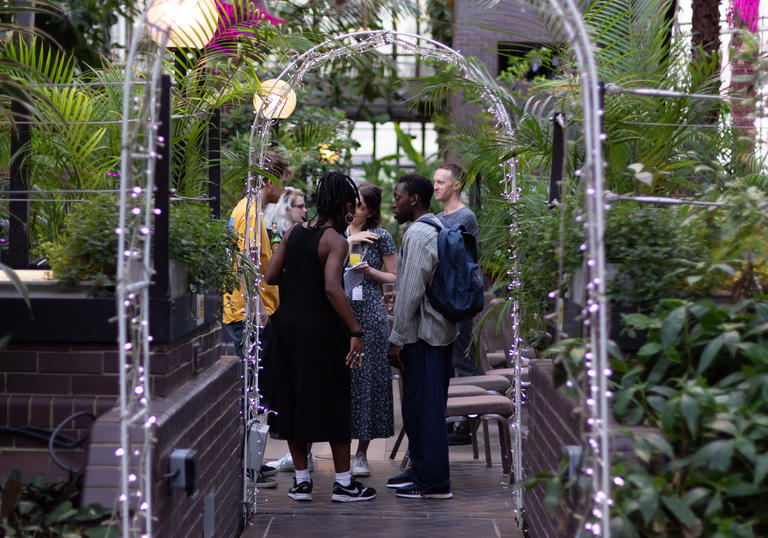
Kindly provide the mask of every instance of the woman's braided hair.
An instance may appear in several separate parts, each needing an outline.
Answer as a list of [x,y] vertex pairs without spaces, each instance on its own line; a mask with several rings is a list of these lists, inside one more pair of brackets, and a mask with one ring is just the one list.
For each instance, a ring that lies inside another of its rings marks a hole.
[[317,213],[317,221],[313,228],[318,228],[327,222],[330,218],[334,218],[336,230],[341,234],[346,227],[345,216],[348,211],[348,204],[355,204],[359,197],[358,189],[353,180],[347,175],[338,171],[330,171],[320,178],[315,195],[315,201]]

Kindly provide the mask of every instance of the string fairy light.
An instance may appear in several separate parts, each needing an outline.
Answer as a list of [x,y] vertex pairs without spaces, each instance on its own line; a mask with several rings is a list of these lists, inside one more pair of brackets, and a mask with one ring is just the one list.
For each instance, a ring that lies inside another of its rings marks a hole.
[[[580,75],[585,155],[583,167],[574,174],[581,178],[585,191],[585,219],[581,219],[586,238],[582,250],[586,257],[585,264],[587,273],[585,306],[582,312],[584,331],[589,335],[584,356],[588,387],[584,395],[587,412],[587,439],[583,471],[591,484],[589,510],[584,516],[583,530],[597,536],[610,537],[610,509],[613,504],[610,487],[621,477],[612,477],[609,429],[608,382],[611,374],[607,359],[608,332],[604,233],[605,229],[604,212],[605,212],[602,143],[606,136],[602,132],[603,107],[600,88],[591,40],[582,19],[582,14],[573,0],[538,0],[534,3],[539,10],[552,10],[573,49]],[[575,384],[569,379],[569,389]],[[560,294],[558,289],[553,294]]]
[[[150,370],[149,291],[152,268],[152,220],[159,210],[152,206],[156,163],[158,156],[157,147],[165,142],[157,133],[159,104],[158,92],[167,35],[167,31],[156,48],[141,58],[148,71],[140,75],[128,68],[123,84],[122,137],[118,226],[115,231],[118,241],[116,296],[118,331],[120,421],[120,445],[114,452],[120,463],[120,492],[117,498],[123,537],[151,537],[153,532],[152,471],[153,428],[158,419],[151,413]],[[138,52],[143,35],[139,30],[134,34],[126,64],[139,63]],[[145,11],[136,26],[140,29],[145,25]]]
[[[342,57],[360,54],[386,46],[394,45],[422,58],[440,61],[457,67],[461,76],[475,83],[480,91],[480,99],[495,118],[497,130],[501,130],[511,138],[514,133],[509,115],[503,103],[510,98],[481,64],[470,61],[454,50],[439,42],[421,35],[391,30],[362,30],[341,35],[317,45],[295,57],[274,81],[274,97],[278,100],[287,99],[291,91],[300,85],[305,74],[315,67]],[[257,271],[246,287],[246,320],[243,339],[244,349],[249,349],[244,361],[243,418],[247,426],[264,414],[258,387],[258,374],[260,370],[260,327],[251,321],[260,317],[260,303],[254,300],[260,288],[261,269],[259,265],[261,242],[261,185],[253,171],[264,166],[266,148],[269,142],[271,123],[276,113],[262,104],[256,111],[249,138],[249,170],[246,186],[249,210],[253,197],[257,214],[255,258],[253,254],[250,234],[247,234],[245,254],[256,263]],[[509,353],[514,362],[515,408],[515,423],[512,429],[513,469],[516,479],[522,479],[521,438],[521,361],[519,349],[519,308],[515,305],[510,313],[514,336]],[[248,519],[250,511],[256,509],[256,490],[248,482],[247,462],[243,461],[243,495],[244,517]],[[516,202],[518,197],[514,161],[505,164],[506,197],[511,202]],[[523,499],[521,489],[514,490],[517,523],[522,524]],[[244,441],[244,453],[248,453],[249,440],[247,434]],[[516,264],[511,256],[513,275],[517,274]],[[515,285],[521,285],[515,275]],[[246,209],[246,223],[250,219]]]
[[[513,371],[513,384],[515,413],[512,428],[512,452],[513,473],[515,481],[519,481],[523,478],[522,455],[522,362],[520,346],[522,342],[521,333],[519,298],[519,292],[523,285],[517,262],[517,238],[520,234],[517,224],[517,213],[512,210],[512,219],[509,226],[510,244],[508,250],[509,268],[506,273],[509,280],[507,288],[508,297],[511,307],[509,315],[512,328],[512,339],[508,352],[508,357],[512,359]],[[517,185],[517,163],[515,159],[510,159],[500,165],[504,172],[503,187],[503,194],[511,204],[517,204],[520,196],[520,189]],[[523,523],[523,508],[522,488],[516,488],[514,495],[516,520],[522,529]]]

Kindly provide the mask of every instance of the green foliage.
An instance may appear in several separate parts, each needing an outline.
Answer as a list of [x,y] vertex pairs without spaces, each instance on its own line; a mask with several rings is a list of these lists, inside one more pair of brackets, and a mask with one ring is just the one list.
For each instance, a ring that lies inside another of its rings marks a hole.
[[698,228],[684,225],[688,212],[677,208],[648,206],[623,203],[616,203],[607,214],[606,246],[608,261],[616,264],[618,272],[608,285],[608,291],[612,300],[646,310],[654,308],[660,299],[672,297],[697,297],[708,292],[716,284],[715,274],[707,279],[700,279],[695,289],[689,286],[687,278],[698,273],[698,266],[710,257],[708,247],[697,235]]
[[189,283],[191,290],[200,293],[213,288],[219,293],[230,292],[239,285],[238,275],[233,270],[236,264],[238,249],[237,235],[229,229],[225,221],[211,219],[210,208],[206,205],[190,203],[189,204],[172,206],[169,233],[169,257],[187,263]]
[[351,126],[342,110],[308,106],[294,113],[286,125],[281,125],[277,139],[279,153],[283,155],[291,162],[293,169],[293,176],[290,183],[307,193],[314,191],[317,180],[324,174],[333,169],[349,170],[351,163],[351,150],[359,147],[359,143],[350,136]]
[[36,26],[42,30],[64,49],[71,51],[82,69],[99,65],[101,56],[108,56],[111,51],[110,27],[118,22],[118,16],[131,18],[137,15],[141,5],[137,0],[48,0],[51,4],[60,7],[55,11],[50,11],[36,16]]
[[82,473],[71,475],[67,481],[60,483],[46,483],[34,475],[29,482],[22,483],[18,469],[14,469],[10,474],[1,488],[3,510],[0,531],[6,537],[59,537],[116,538],[120,535],[120,531],[112,520],[112,514],[99,505],[93,504],[86,507],[78,507],[78,499],[82,485]]
[[427,16],[430,23],[430,32],[432,37],[436,40],[448,46],[452,46],[453,42],[454,26],[454,15],[452,2],[444,0],[428,0],[426,4]]
[[686,225],[696,232],[699,240],[708,245],[712,258],[706,263],[699,263],[697,267],[699,274],[688,277],[689,284],[699,286],[699,281],[714,274],[730,279],[722,285],[728,288],[733,298],[737,300],[765,293],[768,289],[768,195],[757,187],[735,184],[716,200],[723,206],[709,208],[705,211],[694,212],[686,221]]
[[613,399],[616,418],[625,424],[650,426],[658,429],[660,435],[636,437],[638,464],[623,463],[616,469],[631,487],[617,489],[614,523],[617,536],[656,536],[661,528],[668,535],[710,536],[764,536],[768,530],[768,515],[764,510],[768,497],[768,419],[768,295],[730,305],[718,305],[710,300],[665,302],[665,311],[657,316],[634,315],[626,320],[632,327],[648,331],[648,339],[635,358],[624,364],[617,361],[612,365],[622,376]]
[[66,285],[74,286],[83,281],[93,282],[95,293],[104,293],[104,287],[113,284],[116,272],[117,239],[114,232],[118,224],[118,215],[115,197],[101,195],[92,198],[90,202],[77,204],[64,218],[63,229],[58,240],[45,242],[41,247],[48,260],[55,277]]
[[[545,329],[542,325],[544,316],[551,308],[550,292],[561,287],[559,279],[561,261],[565,271],[570,273],[582,263],[578,249],[580,230],[575,226],[566,226],[564,231],[567,235],[564,249],[560,249],[560,222],[564,214],[567,223],[574,219],[573,207],[561,208],[549,206],[545,192],[525,190],[517,204],[511,204],[504,198],[495,198],[487,202],[480,220],[483,224],[481,239],[483,267],[490,271],[494,279],[504,280],[510,264],[508,248],[516,249],[516,262],[520,280],[525,285],[508,290],[521,305],[524,322],[522,328],[529,339],[539,339],[538,332]],[[517,227],[516,233],[510,236],[510,225],[513,221]],[[504,216],[500,221],[491,220],[492,216]],[[501,208],[506,208],[506,213],[501,213]]]
[[[508,56],[508,67],[500,73],[498,78],[499,82],[513,84],[528,80],[544,80],[545,76],[537,73],[540,72],[544,73],[557,67],[557,61],[554,57],[554,50],[549,47],[543,46],[541,47],[529,50],[521,56]],[[521,89],[518,95],[522,95]]]
[[[78,204],[65,218],[65,228],[58,241],[45,243],[42,248],[48,257],[54,276],[64,284],[74,286],[85,280],[94,284],[94,293],[103,294],[109,291],[105,288],[114,284],[116,269],[117,239],[114,232],[118,223],[118,214],[115,197],[100,195],[92,198],[90,202]],[[239,283],[233,271],[238,250],[236,235],[227,228],[227,223],[210,219],[210,210],[206,205],[190,204],[172,206],[169,230],[169,257],[187,263],[190,289],[197,292],[213,289],[219,292],[230,291]]]

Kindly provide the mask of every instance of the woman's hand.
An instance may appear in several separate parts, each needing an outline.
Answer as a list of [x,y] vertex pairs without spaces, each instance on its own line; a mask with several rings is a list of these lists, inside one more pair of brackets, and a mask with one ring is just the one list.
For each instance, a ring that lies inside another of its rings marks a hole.
[[346,239],[350,244],[357,243],[367,243],[369,244],[379,239],[379,235],[372,232],[366,231],[362,231],[351,235]]
[[367,262],[361,262],[361,263],[355,266],[353,270],[358,273],[362,273],[362,274],[371,276],[371,273],[373,269],[369,266]]
[[360,337],[350,337],[350,348],[345,361],[347,366],[352,367],[362,364],[364,356],[364,348],[363,339]]

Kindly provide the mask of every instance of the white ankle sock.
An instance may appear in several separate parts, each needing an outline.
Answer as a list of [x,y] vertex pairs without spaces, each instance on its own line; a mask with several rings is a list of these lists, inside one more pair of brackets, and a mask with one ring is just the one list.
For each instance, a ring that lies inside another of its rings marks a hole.
[[296,469],[295,472],[295,479],[297,484],[299,484],[303,482],[310,482],[310,474],[308,469],[300,470]]
[[351,473],[352,472],[348,471],[343,473],[335,473],[335,481],[345,487],[348,487],[351,483]]

